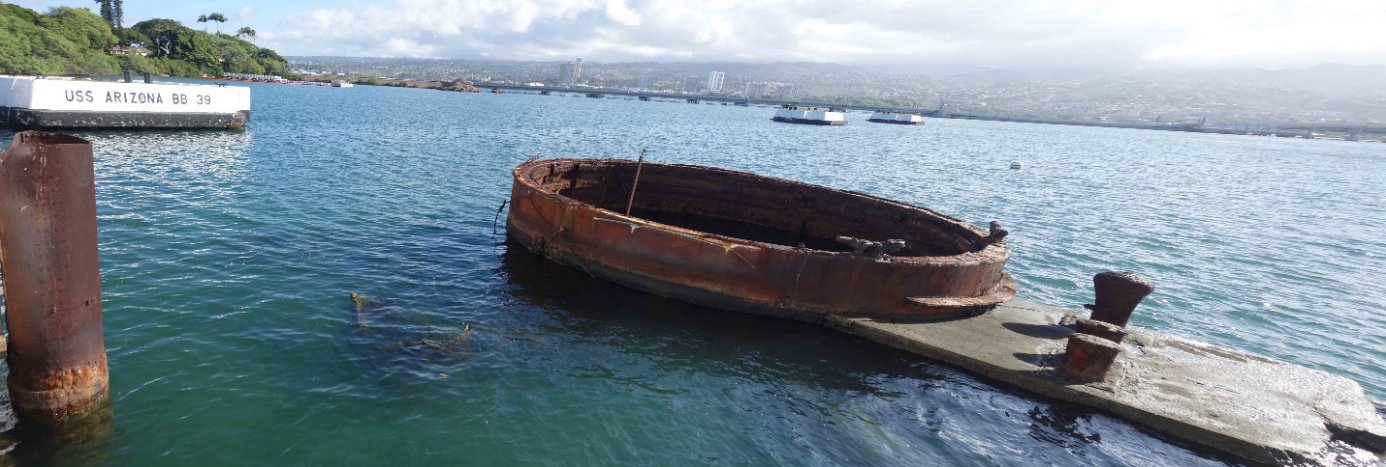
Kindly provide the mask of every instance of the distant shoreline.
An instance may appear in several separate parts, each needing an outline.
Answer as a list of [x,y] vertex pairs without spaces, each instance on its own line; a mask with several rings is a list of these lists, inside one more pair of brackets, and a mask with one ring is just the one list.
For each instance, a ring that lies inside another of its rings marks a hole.
[[337,81],[345,81],[356,85],[402,87],[445,90],[449,91],[481,93],[481,89],[474,87],[472,83],[461,79],[450,81],[418,81],[405,79],[377,78],[358,76],[310,75],[303,75],[302,80],[307,81],[329,83]]

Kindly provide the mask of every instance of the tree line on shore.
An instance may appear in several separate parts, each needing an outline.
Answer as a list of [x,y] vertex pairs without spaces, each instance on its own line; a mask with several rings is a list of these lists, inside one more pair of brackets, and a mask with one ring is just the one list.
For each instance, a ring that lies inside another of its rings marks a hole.
[[[287,62],[275,52],[238,38],[242,36],[254,38],[256,33],[248,27],[240,28],[235,36],[192,29],[174,20],[157,18],[139,22],[127,28],[121,26],[124,19],[121,1],[100,1],[100,15],[82,8],[54,7],[44,14],[11,4],[0,4],[0,74],[111,75],[126,70],[189,77],[220,76],[226,73],[245,73],[290,76]],[[114,46],[141,47],[149,51],[148,56],[131,53],[116,56],[108,52]],[[214,12],[219,18],[211,21],[225,22],[224,16]]]

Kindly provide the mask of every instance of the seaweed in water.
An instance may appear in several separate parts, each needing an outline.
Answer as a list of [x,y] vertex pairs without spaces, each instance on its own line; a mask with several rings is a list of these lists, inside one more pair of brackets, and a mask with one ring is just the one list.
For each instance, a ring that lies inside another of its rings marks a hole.
[[[441,340],[421,339],[417,341],[399,341],[391,342],[390,345],[396,347],[429,350],[440,350],[450,354],[461,350],[469,342],[473,331],[468,322],[455,336],[447,340]],[[370,309],[379,307],[388,304],[388,300],[382,297],[364,295],[354,292],[349,292],[349,297],[355,304],[356,319],[353,325],[364,331],[371,329],[367,317]]]
[[453,338],[446,341],[435,341],[427,339],[423,339],[417,344],[452,353],[462,348],[470,338],[472,331],[469,323],[464,325],[463,329]]
[[369,328],[366,322],[363,312],[366,308],[382,305],[386,301],[381,297],[361,295],[355,292],[349,292],[349,297],[355,304],[356,320],[354,324],[361,329],[365,329]]

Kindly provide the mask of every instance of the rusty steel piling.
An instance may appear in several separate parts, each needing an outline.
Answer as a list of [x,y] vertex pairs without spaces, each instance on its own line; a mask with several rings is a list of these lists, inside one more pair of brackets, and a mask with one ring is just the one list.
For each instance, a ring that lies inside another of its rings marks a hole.
[[50,424],[81,416],[107,399],[108,385],[107,362],[103,339],[92,143],[74,136],[34,131],[17,133],[11,145],[0,156],[0,270],[3,274],[8,329],[10,336],[8,361],[10,368],[8,384],[12,406],[22,422]]
[[1097,274],[1093,278],[1096,298],[1094,304],[1084,305],[1092,311],[1091,319],[1103,321],[1124,327],[1132,314],[1141,301],[1154,290],[1153,282],[1143,277],[1130,272],[1109,271]]

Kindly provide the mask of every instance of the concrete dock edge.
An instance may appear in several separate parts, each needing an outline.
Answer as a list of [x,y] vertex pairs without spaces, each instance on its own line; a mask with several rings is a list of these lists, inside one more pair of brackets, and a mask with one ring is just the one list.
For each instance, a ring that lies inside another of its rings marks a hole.
[[1345,378],[1264,357],[1132,327],[1112,372],[1101,382],[1082,384],[1065,378],[1057,370],[1071,329],[1063,325],[1083,316],[1077,313],[1017,298],[981,316],[953,321],[912,323],[880,321],[861,317],[829,316],[822,324],[877,343],[959,367],[966,371],[1034,393],[1098,409],[1144,427],[1258,463],[1281,464],[1312,462],[1323,458],[1335,442],[1380,454],[1386,447],[1386,426],[1359,385]]

